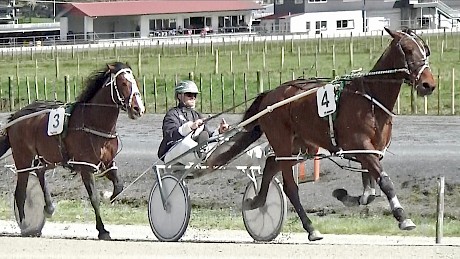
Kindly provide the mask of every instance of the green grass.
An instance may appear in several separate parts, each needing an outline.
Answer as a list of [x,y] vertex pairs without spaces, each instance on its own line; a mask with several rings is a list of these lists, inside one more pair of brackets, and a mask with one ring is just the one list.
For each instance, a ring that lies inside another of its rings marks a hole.
[[[386,215],[363,216],[358,214],[354,215],[343,215],[331,214],[327,216],[319,216],[316,214],[308,214],[316,228],[325,234],[359,234],[382,235],[419,236],[436,236],[436,219],[433,217],[427,217],[411,216],[417,227],[414,231],[400,231],[395,220],[392,216]],[[197,207],[193,207],[189,227],[201,229],[222,229],[245,230],[241,212],[229,208],[215,209],[210,209]],[[143,205],[131,206],[124,204],[120,204],[110,205],[104,202],[101,207],[102,216],[104,223],[109,224],[134,225],[143,225],[148,226],[147,206]],[[56,212],[48,222],[77,222],[94,223],[94,214],[91,205],[86,201],[59,201]],[[443,236],[460,237],[460,220],[447,217],[444,220]],[[295,213],[290,211],[283,227],[283,232],[303,232],[300,221]],[[5,199],[0,199],[0,219],[5,220],[15,220],[10,208],[12,202],[6,202]]]
[[[259,90],[257,76],[259,72],[263,83],[263,90],[274,88],[281,83],[300,76],[311,77],[315,76],[326,77],[349,74],[352,69],[362,68],[366,72],[372,67],[388,45],[389,36],[353,38],[353,60],[350,59],[349,46],[350,38],[332,39],[334,38],[271,42],[253,42],[252,40],[238,44],[200,44],[196,43],[178,46],[168,45],[150,47],[141,45],[129,47],[104,48],[93,48],[89,50],[75,49],[68,51],[45,52],[40,48],[36,51],[0,52],[0,100],[8,97],[10,76],[12,92],[17,102],[14,109],[23,106],[31,99],[52,99],[55,88],[59,100],[64,100],[64,76],[68,76],[68,85],[70,94],[68,100],[72,101],[82,88],[83,81],[92,71],[103,68],[105,63],[117,60],[130,63],[141,84],[148,111],[162,113],[173,104],[173,91],[176,80],[188,78],[190,73],[194,73],[194,80],[201,81],[202,95],[198,107],[201,112],[214,113],[224,110],[255,96]],[[455,107],[456,115],[460,109],[460,85],[458,81],[460,54],[460,34],[423,35],[431,48],[430,65],[435,76],[439,81],[440,89],[427,99],[428,114],[451,114],[452,87],[454,87]],[[401,93],[401,114],[412,114],[410,103],[410,86],[403,86]],[[419,97],[416,101],[416,114],[423,114],[424,100]],[[218,73],[215,73],[216,49],[219,54]],[[281,51],[284,47],[284,64],[281,66]],[[243,112],[246,107],[238,107],[235,112]],[[333,64],[333,48],[335,52],[335,64]],[[7,103],[1,104],[8,107]]]

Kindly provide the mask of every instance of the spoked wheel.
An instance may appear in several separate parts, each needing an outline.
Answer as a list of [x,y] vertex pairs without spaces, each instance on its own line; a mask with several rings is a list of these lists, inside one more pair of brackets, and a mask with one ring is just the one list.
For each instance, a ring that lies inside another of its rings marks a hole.
[[[188,190],[183,182],[179,182],[177,178],[171,175],[161,176],[161,189],[158,181],[152,189],[149,197],[148,206],[148,216],[151,228],[156,237],[161,241],[177,241],[183,236],[190,220],[191,206]],[[164,205],[161,194],[161,190],[163,191],[163,194],[165,201]]]
[[26,193],[26,198],[24,206],[24,211],[25,217],[20,223],[19,219],[19,215],[15,198],[13,203],[15,217],[19,227],[21,231],[21,236],[41,236],[41,232],[43,228],[45,223],[45,219],[44,208],[45,204],[43,192],[39,182],[38,177],[34,174],[30,174],[28,180],[27,188]]
[[[270,241],[276,238],[280,233],[287,214],[287,201],[281,185],[278,179],[274,178],[270,183],[265,205],[259,208],[251,210],[244,210],[243,208],[242,214],[245,227],[251,237],[256,241]],[[247,199],[256,196],[261,185],[262,177],[257,177],[257,189],[256,191],[253,181],[249,182],[244,193],[243,202]]]

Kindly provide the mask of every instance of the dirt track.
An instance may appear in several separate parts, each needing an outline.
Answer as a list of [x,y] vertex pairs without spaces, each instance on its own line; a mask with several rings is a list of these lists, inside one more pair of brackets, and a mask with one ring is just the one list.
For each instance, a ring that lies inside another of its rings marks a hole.
[[325,239],[313,243],[307,241],[305,233],[281,234],[276,240],[270,243],[254,243],[245,231],[232,231],[202,230],[188,229],[181,242],[175,243],[164,243],[156,242],[148,226],[107,226],[115,240],[111,242],[93,240],[97,233],[92,224],[67,224],[47,223],[41,238],[4,237],[5,233],[14,233],[15,223],[11,222],[0,221],[0,253],[0,257],[31,258],[154,258],[282,258],[367,258],[371,257],[388,258],[457,258],[460,251],[460,238],[444,238],[442,244],[435,244],[434,238],[411,237],[398,236],[394,237],[354,235],[325,235]]

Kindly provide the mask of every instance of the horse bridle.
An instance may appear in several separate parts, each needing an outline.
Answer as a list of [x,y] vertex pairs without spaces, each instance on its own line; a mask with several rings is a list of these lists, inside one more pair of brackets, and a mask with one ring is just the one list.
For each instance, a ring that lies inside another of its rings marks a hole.
[[[133,74],[132,70],[128,68],[124,68],[122,69],[121,69],[115,73],[111,73],[110,80],[104,85],[106,86],[110,86],[111,92],[111,97],[113,102],[117,105],[121,105],[123,109],[131,108],[132,106],[132,101],[134,96],[140,96],[140,92]],[[128,81],[131,82],[131,90],[128,103],[125,102],[125,97],[121,95],[117,85],[116,78],[122,74],[123,74]]]
[[[405,65],[407,70],[406,72],[410,77],[414,79],[414,81],[410,80],[411,84],[413,82],[418,82],[421,76],[421,75],[426,68],[430,69],[428,62],[428,58],[429,54],[427,54],[426,48],[426,44],[422,46],[421,45],[415,38],[416,37],[423,41],[421,38],[416,35],[411,34],[404,32],[400,32],[403,34],[415,43],[419,49],[423,57],[420,59],[421,60],[408,62],[407,58],[406,60],[406,55],[401,45],[401,40],[406,37],[401,37],[398,42],[397,45],[404,56]],[[417,65],[415,64],[421,64],[416,67],[415,68],[413,67]]]

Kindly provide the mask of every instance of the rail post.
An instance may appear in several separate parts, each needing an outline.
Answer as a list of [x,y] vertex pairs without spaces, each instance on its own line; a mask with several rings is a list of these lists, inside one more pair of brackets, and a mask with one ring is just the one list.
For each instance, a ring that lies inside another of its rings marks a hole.
[[257,81],[258,89],[258,93],[262,93],[264,88],[263,83],[263,78],[260,70],[259,70],[255,73],[257,73]]
[[14,109],[14,98],[13,94],[12,79],[10,75],[8,78],[8,91],[9,107],[10,111],[13,111]]
[[439,178],[438,185],[438,189],[437,210],[437,214],[436,235],[436,242],[437,244],[441,243],[441,240],[443,236],[443,226],[444,206],[444,190],[445,180],[444,176],[443,176]]

